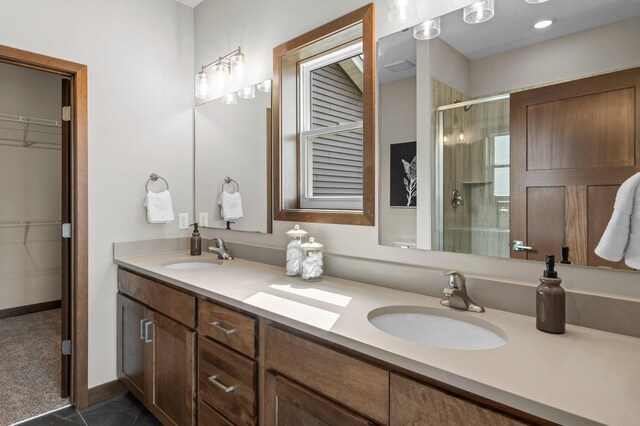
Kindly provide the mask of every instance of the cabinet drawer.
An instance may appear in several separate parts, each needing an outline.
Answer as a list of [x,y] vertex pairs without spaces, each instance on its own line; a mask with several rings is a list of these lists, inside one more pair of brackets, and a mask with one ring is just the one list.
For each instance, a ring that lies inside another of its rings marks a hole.
[[256,336],[256,320],[248,315],[242,314],[206,300],[202,300],[199,307],[199,325],[198,329],[199,333],[207,336],[249,357],[255,358]]
[[165,315],[195,330],[196,299],[192,296],[135,274],[119,269],[118,272],[118,287],[119,291],[151,307]]
[[256,416],[256,363],[200,335],[199,340],[199,397],[201,401],[205,402],[237,425],[254,425]]
[[513,426],[527,424],[501,413],[458,397],[436,388],[393,373],[391,373],[391,426],[427,426],[456,425],[463,424],[471,426],[493,425],[498,426]]
[[268,326],[266,332],[266,360],[267,366],[300,383],[381,424],[389,424],[389,372],[385,370],[276,328]]
[[198,426],[233,426],[233,424],[226,419],[221,415],[214,410],[207,404],[201,401],[200,401],[198,405]]

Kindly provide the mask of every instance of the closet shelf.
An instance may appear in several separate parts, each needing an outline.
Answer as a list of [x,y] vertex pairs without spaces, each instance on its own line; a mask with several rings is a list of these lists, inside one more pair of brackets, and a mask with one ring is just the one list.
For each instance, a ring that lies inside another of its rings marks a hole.
[[57,150],[61,149],[62,137],[62,126],[60,121],[13,115],[0,113],[0,145],[27,148],[31,148],[52,149]]

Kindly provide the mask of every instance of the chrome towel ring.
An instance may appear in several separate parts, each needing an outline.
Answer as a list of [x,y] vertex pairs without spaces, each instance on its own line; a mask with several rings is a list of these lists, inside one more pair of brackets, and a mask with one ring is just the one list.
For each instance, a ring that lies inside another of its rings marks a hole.
[[169,185],[167,181],[166,180],[155,173],[152,173],[149,178],[149,179],[146,183],[145,187],[147,192],[149,192],[149,183],[158,181],[158,179],[162,180],[165,184],[166,188],[166,190],[169,190]]
[[224,186],[229,184],[234,183],[237,189],[235,190],[239,193],[240,189],[238,182],[230,177],[227,176],[224,180],[224,182],[222,186],[224,190]]

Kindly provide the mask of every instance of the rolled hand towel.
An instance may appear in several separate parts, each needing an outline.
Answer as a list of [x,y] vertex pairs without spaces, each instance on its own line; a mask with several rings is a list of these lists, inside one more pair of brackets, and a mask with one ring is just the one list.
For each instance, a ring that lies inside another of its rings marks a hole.
[[243,217],[242,199],[239,192],[231,193],[224,191],[223,190],[219,199],[218,203],[221,207],[221,216],[225,221],[229,221]]
[[172,223],[174,220],[174,215],[171,196],[169,191],[167,190],[158,193],[148,192],[144,204],[147,210],[147,219],[148,223],[157,224]]
[[636,173],[622,184],[617,193],[612,216],[610,221],[598,245],[595,250],[596,255],[604,259],[616,262],[625,257],[627,262],[635,262],[640,262],[637,258],[640,253],[637,236],[640,231],[636,225],[637,221],[636,217],[640,217],[640,173]]

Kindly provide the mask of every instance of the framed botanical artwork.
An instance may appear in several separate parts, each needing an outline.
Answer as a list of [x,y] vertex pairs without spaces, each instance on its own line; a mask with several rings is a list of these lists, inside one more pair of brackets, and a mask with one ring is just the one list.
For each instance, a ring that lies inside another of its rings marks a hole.
[[417,204],[417,176],[416,153],[416,141],[411,142],[390,144],[390,207],[407,208],[415,208]]

